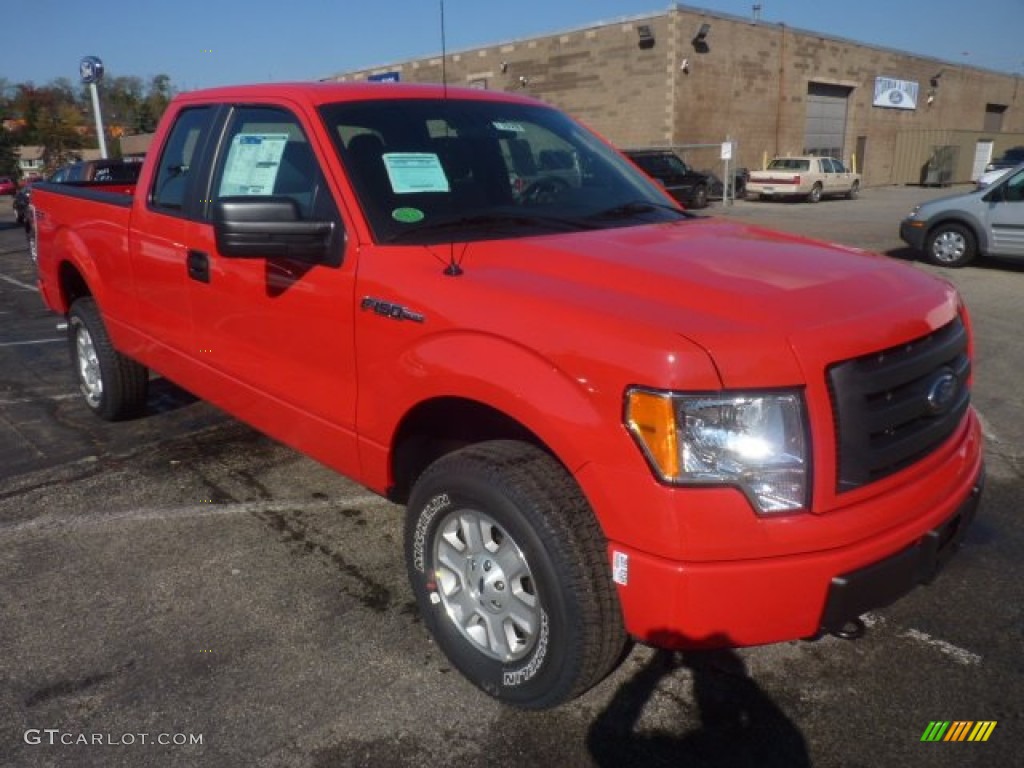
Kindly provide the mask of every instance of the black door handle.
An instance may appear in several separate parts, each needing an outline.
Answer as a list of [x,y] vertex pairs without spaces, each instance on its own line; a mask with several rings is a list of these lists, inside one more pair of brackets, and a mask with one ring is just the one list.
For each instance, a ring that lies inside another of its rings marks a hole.
[[189,277],[194,280],[206,283],[210,282],[209,258],[206,253],[189,249],[187,256],[187,268]]

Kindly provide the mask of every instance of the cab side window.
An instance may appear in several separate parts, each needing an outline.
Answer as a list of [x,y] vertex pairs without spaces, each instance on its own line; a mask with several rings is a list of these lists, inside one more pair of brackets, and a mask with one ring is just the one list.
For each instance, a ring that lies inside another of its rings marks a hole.
[[161,156],[150,198],[151,206],[172,213],[185,212],[188,192],[193,180],[192,172],[203,142],[209,130],[213,115],[213,109],[209,107],[199,107],[185,110],[178,115]]
[[301,220],[338,220],[338,215],[315,155],[298,120],[286,110],[267,107],[242,107],[235,110],[230,120],[212,183],[213,200],[227,197],[250,196],[287,197],[295,202]]

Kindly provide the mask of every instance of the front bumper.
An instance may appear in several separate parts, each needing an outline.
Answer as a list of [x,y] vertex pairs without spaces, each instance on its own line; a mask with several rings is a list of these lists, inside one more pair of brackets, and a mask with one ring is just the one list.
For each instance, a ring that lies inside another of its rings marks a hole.
[[902,551],[873,564],[832,578],[819,630],[824,633],[839,631],[849,622],[867,611],[891,604],[917,586],[931,581],[944,566],[960,546],[975,516],[984,484],[983,472],[978,478],[968,497],[963,501],[952,516]]
[[901,239],[911,247],[917,250],[924,250],[924,246],[927,233],[927,228],[923,221],[908,218],[903,220],[900,225],[899,235]]
[[979,503],[983,476],[980,424],[971,412],[960,431],[924,464],[882,481],[873,494],[861,493],[856,503],[821,514],[803,514],[766,519],[754,516],[740,493],[726,489],[679,488],[646,490],[634,478],[606,467],[580,475],[589,491],[605,499],[623,514],[603,521],[609,540],[609,555],[627,631],[639,640],[660,646],[685,648],[747,646],[814,637],[838,629],[867,610],[882,607],[933,576],[962,542]]

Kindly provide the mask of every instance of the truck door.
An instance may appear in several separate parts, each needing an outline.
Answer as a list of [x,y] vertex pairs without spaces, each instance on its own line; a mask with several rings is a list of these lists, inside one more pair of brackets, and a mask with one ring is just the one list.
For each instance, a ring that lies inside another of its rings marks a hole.
[[159,346],[187,356],[192,354],[191,319],[187,295],[185,235],[188,218],[195,215],[197,202],[200,197],[196,169],[215,117],[215,109],[209,105],[183,109],[177,116],[159,156],[144,197],[138,196],[133,213],[129,247],[136,292],[136,326]]
[[1024,256],[1024,171],[1019,171],[990,193],[989,204],[989,222],[991,233],[991,244],[990,253],[994,255],[1017,256]]
[[[193,316],[194,345],[220,380],[212,400],[225,399],[258,426],[288,442],[292,431],[317,432],[325,424],[346,429],[354,425],[355,393],[353,322],[354,264],[343,261],[344,231],[340,214],[307,129],[293,112],[276,106],[240,106],[231,110],[213,165],[209,182],[207,218],[190,223],[187,235],[189,268],[187,284]],[[332,257],[320,263],[278,256],[228,256],[218,248],[213,212],[226,201],[288,203],[301,220],[333,222]]]

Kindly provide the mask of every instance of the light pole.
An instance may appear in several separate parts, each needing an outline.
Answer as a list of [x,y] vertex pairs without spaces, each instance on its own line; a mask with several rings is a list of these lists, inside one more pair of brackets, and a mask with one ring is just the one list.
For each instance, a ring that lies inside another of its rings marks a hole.
[[108,157],[97,87],[97,83],[103,78],[104,68],[100,58],[93,56],[86,56],[80,60],[80,74],[82,82],[89,86],[95,119],[97,134],[101,157],[105,159]]

